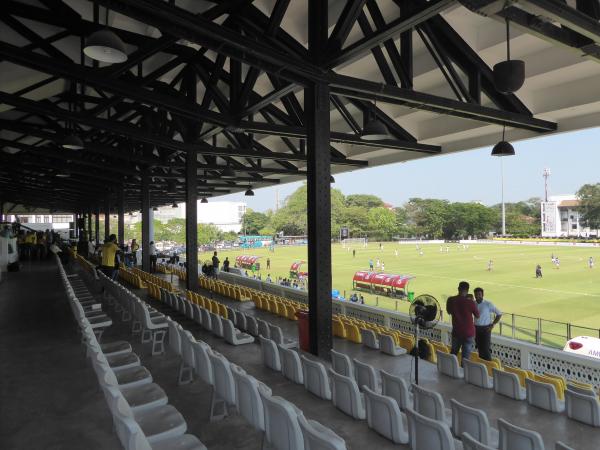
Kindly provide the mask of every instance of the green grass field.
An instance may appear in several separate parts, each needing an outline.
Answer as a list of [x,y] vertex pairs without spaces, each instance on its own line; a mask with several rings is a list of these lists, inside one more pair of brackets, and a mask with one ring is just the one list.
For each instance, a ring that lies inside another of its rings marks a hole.
[[[420,256],[414,245],[386,242],[380,252],[378,243],[370,243],[368,248],[356,246],[356,257],[352,258],[352,252],[339,245],[332,246],[333,272],[333,288],[349,295],[352,289],[352,277],[355,271],[367,269],[369,259],[384,261],[386,273],[410,274],[416,277],[408,286],[417,295],[427,293],[433,295],[445,306],[445,299],[456,292],[457,283],[461,280],[469,281],[472,289],[477,286],[484,288],[486,298],[492,301],[505,313],[511,313],[558,322],[567,322],[583,327],[600,328],[600,266],[588,269],[588,258],[592,256],[600,262],[600,248],[541,247],[486,244],[471,244],[468,250],[451,243],[449,252],[440,253],[440,245],[421,245],[424,254]],[[227,255],[233,264],[236,256],[240,253],[261,256],[262,278],[266,276],[266,257],[271,259],[271,277],[288,277],[292,261],[307,258],[307,246],[293,247],[277,247],[273,254],[266,249],[236,250],[225,250],[218,253],[222,262]],[[408,303],[395,301],[385,297],[363,294],[367,304],[407,312]],[[543,322],[544,340],[552,333],[566,335],[566,327]],[[525,328],[536,328],[536,321],[519,317],[515,326]],[[551,261],[552,252],[560,258],[560,269],[555,269]],[[535,279],[535,267],[538,263],[542,266],[543,279]],[[573,337],[582,334],[593,335],[590,331],[573,329]],[[493,270],[488,272],[487,267],[489,259],[493,259]],[[506,314],[503,322],[510,323],[510,317]],[[209,258],[209,254],[200,255],[201,260]],[[397,258],[393,250],[398,250]]]

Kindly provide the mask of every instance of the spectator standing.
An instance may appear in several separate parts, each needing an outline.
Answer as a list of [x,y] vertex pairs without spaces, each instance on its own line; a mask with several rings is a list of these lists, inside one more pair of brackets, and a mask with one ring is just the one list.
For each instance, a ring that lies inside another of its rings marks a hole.
[[356,250],[354,249],[352,250],[353,258],[355,258],[356,252]]
[[458,295],[448,298],[446,306],[446,311],[452,318],[452,344],[451,353],[455,355],[462,349],[462,359],[469,359],[471,353],[474,345],[475,329],[473,317],[479,318],[479,311],[475,302],[468,297],[469,289],[469,283],[465,281],[461,281],[458,286]]
[[230,262],[228,258],[229,257],[226,257],[223,263],[223,271],[228,272],[229,272],[229,268]]
[[536,267],[536,271],[535,272],[536,274],[536,278],[542,278],[542,270],[541,265],[538,264]]
[[219,265],[220,261],[217,255],[217,251],[214,251],[214,253],[212,259],[213,271],[213,275],[216,277],[218,273]]
[[373,265],[373,260],[371,259],[369,259],[369,265],[370,271],[373,271],[374,266]]
[[137,252],[139,249],[139,245],[136,240],[137,239],[132,239],[131,245],[131,249],[133,266],[136,267],[137,265]]
[[117,274],[116,265],[116,255],[120,250],[116,243],[116,239],[117,239],[115,234],[111,234],[106,242],[102,246],[100,250],[101,252],[101,269],[104,274],[108,277],[113,280],[115,279]]
[[592,269],[593,269],[594,265],[594,259],[593,257],[589,257],[588,264],[589,268]]
[[157,268],[157,257],[156,246],[154,242],[155,241],[151,241],[149,245],[150,266],[150,270],[152,273],[156,272]]
[[475,299],[479,313],[479,317],[475,321],[475,329],[476,333],[475,338],[476,344],[480,358],[491,361],[491,352],[490,348],[491,342],[491,332],[494,326],[500,321],[502,314],[500,310],[491,302],[485,299],[484,298],[484,290],[478,286],[474,291]]
[[267,258],[266,265],[267,270],[270,270],[271,266],[270,265],[270,258]]

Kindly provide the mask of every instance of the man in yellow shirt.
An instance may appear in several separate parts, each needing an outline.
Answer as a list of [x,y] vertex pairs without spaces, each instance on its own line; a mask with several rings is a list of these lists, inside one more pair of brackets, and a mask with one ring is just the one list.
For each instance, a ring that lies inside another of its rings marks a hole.
[[100,250],[101,254],[101,269],[105,274],[107,276],[112,279],[115,279],[117,274],[116,263],[116,255],[120,250],[116,243],[116,235],[112,234],[106,242],[102,246]]

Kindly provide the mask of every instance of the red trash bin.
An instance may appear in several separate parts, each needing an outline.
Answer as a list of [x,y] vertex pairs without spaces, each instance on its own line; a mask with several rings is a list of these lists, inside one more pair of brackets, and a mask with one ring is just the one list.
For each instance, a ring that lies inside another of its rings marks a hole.
[[308,352],[310,347],[309,334],[309,315],[307,311],[297,311],[295,314],[298,319],[298,332],[300,349],[304,351]]

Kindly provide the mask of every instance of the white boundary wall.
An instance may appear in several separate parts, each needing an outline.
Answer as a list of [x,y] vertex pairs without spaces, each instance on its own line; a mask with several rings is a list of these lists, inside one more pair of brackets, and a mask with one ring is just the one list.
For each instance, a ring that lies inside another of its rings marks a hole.
[[508,240],[460,240],[459,242],[462,244],[487,244],[510,245],[537,246],[560,247],[600,247],[600,243],[592,243],[570,242],[560,242],[538,241],[530,241]]
[[[492,339],[492,354],[500,359],[502,363],[510,366],[519,367],[541,374],[545,372],[563,376],[569,379],[592,384],[600,389],[600,359],[578,355],[493,334]],[[414,329],[407,314],[365,305],[361,305],[338,300],[332,300],[332,309],[334,314],[342,314],[359,319],[375,323],[405,332],[413,333]],[[307,303],[307,292],[228,273],[220,272],[219,279],[228,282],[260,290],[302,302]],[[451,325],[444,323],[438,323],[435,328],[421,331],[421,335],[446,344],[451,344]]]

